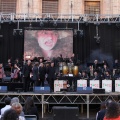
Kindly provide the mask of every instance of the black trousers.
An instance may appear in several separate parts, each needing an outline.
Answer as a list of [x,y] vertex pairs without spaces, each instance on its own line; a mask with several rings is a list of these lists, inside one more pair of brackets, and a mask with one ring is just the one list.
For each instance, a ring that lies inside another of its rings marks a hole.
[[41,79],[36,81],[36,86],[40,86],[44,87],[44,84],[45,78],[39,78]]
[[30,83],[30,77],[25,77],[23,78],[24,84],[24,90],[25,92],[29,91]]
[[54,78],[48,78],[50,89],[51,92],[54,92]]

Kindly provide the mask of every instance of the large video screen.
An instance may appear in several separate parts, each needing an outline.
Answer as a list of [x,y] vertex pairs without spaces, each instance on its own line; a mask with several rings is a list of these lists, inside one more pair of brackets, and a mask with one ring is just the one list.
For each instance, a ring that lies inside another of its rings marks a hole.
[[61,53],[64,58],[69,57],[73,54],[73,30],[25,30],[24,33],[24,57],[28,58],[32,58],[31,59],[35,57],[44,57],[44,59],[48,58],[49,56],[49,58],[58,57]]

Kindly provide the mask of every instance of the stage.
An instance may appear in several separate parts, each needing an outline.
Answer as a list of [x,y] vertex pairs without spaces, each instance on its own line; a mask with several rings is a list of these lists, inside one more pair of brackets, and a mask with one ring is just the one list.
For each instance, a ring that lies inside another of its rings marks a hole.
[[63,92],[55,93],[48,93],[42,94],[31,92],[19,92],[21,93],[13,92],[8,92],[6,93],[0,93],[0,99],[1,103],[0,104],[4,103],[4,98],[8,96],[12,98],[13,97],[18,97],[20,99],[20,103],[23,104],[24,104],[25,101],[28,96],[30,96],[34,98],[35,104],[39,104],[43,107],[41,108],[42,114],[42,118],[44,118],[44,115],[46,111],[45,108],[46,110],[47,105],[61,106],[63,105],[68,106],[66,105],[70,106],[71,104],[71,106],[75,105],[79,106],[79,105],[82,107],[79,108],[81,113],[83,113],[84,106],[83,108],[83,106],[86,105],[87,107],[86,111],[87,115],[86,116],[88,120],[90,117],[90,105],[100,104],[101,102],[106,101],[109,99],[110,99],[119,103],[120,101],[120,97],[119,93],[114,93],[116,92],[112,93],[98,94],[77,94],[77,92],[68,92],[70,93],[66,92],[62,93]]

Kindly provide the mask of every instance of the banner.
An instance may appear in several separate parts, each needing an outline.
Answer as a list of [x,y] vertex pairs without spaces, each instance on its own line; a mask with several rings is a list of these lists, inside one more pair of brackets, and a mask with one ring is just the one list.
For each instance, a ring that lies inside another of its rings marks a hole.
[[81,79],[79,80],[77,80],[77,87],[87,87],[87,80]]
[[115,80],[115,92],[120,92],[120,80]]
[[63,88],[63,84],[64,80],[55,80],[54,83],[54,92],[61,91],[59,90]]
[[112,80],[102,80],[102,88],[105,89],[105,92],[112,92]]
[[90,80],[90,87],[95,88],[100,88],[100,81],[98,80]]

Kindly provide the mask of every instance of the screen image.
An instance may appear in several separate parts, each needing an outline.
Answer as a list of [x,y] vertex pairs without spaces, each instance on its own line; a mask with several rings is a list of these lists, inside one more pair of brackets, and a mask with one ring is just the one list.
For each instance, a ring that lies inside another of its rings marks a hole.
[[58,57],[61,53],[63,57],[63,58],[70,57],[73,53],[73,30],[25,30],[24,33],[24,58],[33,59],[31,58],[38,57],[44,57],[44,59],[48,58],[49,56],[49,58]]

